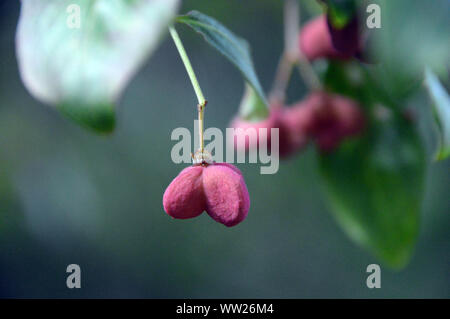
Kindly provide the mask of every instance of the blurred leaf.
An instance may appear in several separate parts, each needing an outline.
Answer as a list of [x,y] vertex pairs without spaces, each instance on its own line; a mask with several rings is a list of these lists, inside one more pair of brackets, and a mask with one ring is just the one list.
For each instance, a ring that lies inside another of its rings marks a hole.
[[322,75],[322,80],[326,88],[337,93],[348,96],[361,101],[364,101],[364,94],[367,93],[363,89],[366,84],[364,76],[359,66],[354,62],[344,62],[336,60],[328,61],[327,67]]
[[339,94],[350,97],[358,101],[363,108],[370,109],[375,105],[380,103],[384,106],[394,109],[398,107],[390,97],[378,84],[368,70],[367,67],[356,61],[329,61],[326,69],[321,76],[326,89]]
[[384,87],[393,97],[402,99],[406,98],[421,88],[421,82],[425,66],[429,66],[439,74],[445,71],[450,65],[450,38],[448,34],[450,27],[450,20],[447,15],[450,10],[450,1],[444,0],[425,1],[421,0],[375,0],[371,2],[377,4],[381,7],[381,29],[370,29],[373,42],[373,53],[380,65],[375,70],[375,76]]
[[261,99],[260,97],[250,85],[246,84],[245,87],[245,91],[239,109],[239,114],[242,119],[249,121],[259,121],[267,118],[268,114],[268,109],[265,103]]
[[418,232],[420,208],[423,191],[425,160],[424,151],[420,140],[412,124],[403,119],[398,120],[386,119],[381,123],[370,129],[370,134],[356,143],[349,142],[343,145],[334,153],[327,155],[322,155],[320,159],[320,168],[336,219],[351,238],[371,251],[389,265],[395,268],[402,268],[408,261],[412,253]]
[[442,85],[437,77],[430,69],[426,69],[425,76],[425,84],[427,88],[434,105],[435,116],[439,130],[439,145],[436,155],[436,160],[442,160],[446,158],[450,155],[450,99],[448,93]]
[[[239,69],[249,85],[250,85],[259,96],[260,99],[267,108],[267,102],[262,88],[260,84],[254,68],[250,52],[250,48],[247,42],[233,33],[218,21],[197,11],[192,11],[185,15],[178,17],[177,21],[186,24],[202,35],[207,42],[221,53],[227,58]],[[268,115],[268,110],[266,112]]]
[[[57,106],[62,112],[79,123],[96,130],[106,132],[114,129],[114,106],[121,93],[139,67],[155,48],[162,33],[170,22],[180,0],[60,0],[56,1],[46,0],[23,0],[16,38],[17,53],[20,72],[23,82],[32,95],[43,102]],[[76,28],[76,4],[80,9],[80,27]]]

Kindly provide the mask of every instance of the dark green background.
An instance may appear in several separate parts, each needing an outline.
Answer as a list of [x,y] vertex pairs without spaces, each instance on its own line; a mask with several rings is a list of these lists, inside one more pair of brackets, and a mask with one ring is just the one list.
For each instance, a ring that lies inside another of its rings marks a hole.
[[[366,287],[366,265],[379,262],[351,242],[338,227],[329,213],[317,171],[316,154],[312,147],[302,154],[282,163],[276,175],[259,175],[259,165],[239,165],[245,176],[251,199],[251,208],[247,219],[239,226],[229,229],[215,222],[205,214],[192,220],[172,220],[162,209],[162,195],[166,187],[184,166],[173,164],[170,157],[172,130],[177,127],[193,128],[196,99],[174,45],[167,35],[158,50],[128,87],[117,110],[117,130],[110,136],[97,136],[68,121],[52,108],[42,105],[31,97],[20,81],[14,51],[14,36],[19,10],[19,1],[1,1],[0,27],[0,297],[125,297],[227,298],[382,297],[450,297],[450,218],[448,162],[432,163],[433,143],[429,132],[422,136],[428,142],[429,164],[421,229],[416,252],[409,265],[399,273],[382,266],[382,289],[371,290]],[[215,17],[251,43],[255,64],[263,86],[267,90],[270,86],[282,45],[282,16],[281,1],[269,0],[187,0],[180,12],[196,9]],[[188,28],[178,27],[209,103],[206,112],[206,126],[225,128],[236,112],[243,92],[243,84],[239,72]],[[82,289],[66,289],[66,266],[71,263],[80,264],[82,272]],[[290,102],[300,99],[306,91],[296,74],[288,93]],[[430,105],[422,91],[409,102],[425,110]]]

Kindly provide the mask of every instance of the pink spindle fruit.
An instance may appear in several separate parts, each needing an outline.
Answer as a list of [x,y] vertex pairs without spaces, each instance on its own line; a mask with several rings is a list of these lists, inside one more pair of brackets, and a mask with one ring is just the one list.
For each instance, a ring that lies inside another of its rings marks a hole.
[[185,168],[170,184],[165,191],[163,198],[163,205],[166,213],[175,218],[183,219],[196,217],[205,211],[216,221],[221,223],[228,227],[235,226],[246,218],[250,205],[250,201],[248,191],[243,177],[239,169],[230,164],[225,163],[215,164],[196,165]]
[[280,157],[287,157],[306,146],[309,140],[310,131],[314,115],[307,99],[287,108],[284,110],[280,119]]
[[333,45],[327,22],[326,15],[321,15],[304,25],[300,32],[300,49],[308,60],[312,61],[321,58],[344,59],[350,58],[350,55],[343,54],[336,50]]
[[300,32],[299,41],[301,50],[307,59],[311,61],[322,58],[346,60],[351,58],[351,57],[361,53],[363,45],[362,44],[358,20],[355,16],[347,25],[340,29],[333,27],[327,19],[327,15],[321,15],[304,25]]
[[[240,120],[236,120],[232,123],[235,128],[239,127],[245,129],[235,135],[235,148],[243,145],[237,143],[238,136],[245,139],[245,149],[249,149],[248,136],[244,130],[248,128],[267,128],[269,133],[271,128],[279,128],[279,153],[280,157],[285,158],[304,148],[310,140],[313,140],[321,151],[326,152],[334,150],[344,138],[359,134],[363,129],[365,125],[365,121],[364,116],[358,104],[351,99],[340,95],[328,93],[324,91],[314,91],[303,100],[290,107],[283,108],[279,107],[272,107],[270,115],[267,119],[259,122],[248,122]],[[268,147],[270,148],[273,138],[268,134]],[[260,136],[257,135],[259,143]]]
[[339,144],[343,138],[359,134],[363,129],[365,125],[364,116],[357,103],[351,99],[346,97],[334,94],[330,94],[325,92],[312,92],[312,99],[317,102],[309,104],[314,114],[310,134],[316,142],[320,150],[324,152],[328,152],[334,150]]
[[350,136],[359,134],[364,128],[365,124],[365,119],[363,114],[360,109],[359,105],[354,101],[350,99],[343,96],[337,95],[333,95],[332,100],[340,125],[340,134],[344,136]]

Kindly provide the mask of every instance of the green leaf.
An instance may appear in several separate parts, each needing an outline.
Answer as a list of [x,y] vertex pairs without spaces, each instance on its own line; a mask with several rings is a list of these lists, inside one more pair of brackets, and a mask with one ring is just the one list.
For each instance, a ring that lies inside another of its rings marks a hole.
[[265,96],[255,71],[251,57],[250,48],[247,42],[233,33],[218,21],[197,11],[192,11],[187,14],[177,18],[177,22],[185,23],[203,36],[206,41],[221,53],[239,69],[249,85],[250,85],[259,96],[261,100],[267,108],[267,104]]
[[328,61],[327,67],[322,75],[322,80],[324,85],[328,90],[336,92],[342,95],[348,96],[358,100],[364,100],[365,88],[364,89],[365,81],[364,75],[358,64],[354,62],[333,61]]
[[241,118],[247,121],[259,121],[267,118],[268,114],[268,109],[265,103],[250,85],[246,84],[245,88],[245,92],[240,105],[239,110],[239,114]]
[[[114,106],[129,81],[148,56],[155,48],[162,33],[173,18],[180,0],[23,0],[16,38],[17,55],[21,77],[25,85],[32,95],[42,102],[54,105],[63,113],[79,123],[95,130],[105,132],[113,130],[115,121]],[[79,27],[77,29],[77,7],[79,10]]]
[[405,266],[411,256],[418,233],[420,211],[424,185],[425,155],[421,142],[412,124],[403,119],[391,119],[384,120],[370,129],[370,134],[356,142],[348,142],[340,147],[335,153],[320,156],[320,170],[325,182],[325,187],[331,203],[333,212],[338,222],[352,239],[372,252],[391,267],[398,268]]
[[435,156],[436,160],[442,160],[450,156],[450,100],[449,95],[440,82],[438,78],[430,69],[426,69],[425,74],[425,85],[433,102],[434,108],[434,112],[437,124],[439,135],[439,146]]

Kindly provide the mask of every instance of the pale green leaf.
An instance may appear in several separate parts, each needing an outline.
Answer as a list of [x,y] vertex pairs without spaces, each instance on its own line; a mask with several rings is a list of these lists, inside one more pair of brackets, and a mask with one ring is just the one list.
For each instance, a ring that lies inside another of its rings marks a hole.
[[[131,78],[156,46],[162,34],[172,20],[180,0],[23,0],[16,38],[16,45],[20,74],[25,85],[32,95],[42,102],[57,106],[62,112],[81,124],[99,131],[111,131],[114,127],[114,105]],[[78,20],[76,15],[78,7],[80,14]],[[81,21],[77,29],[77,21]]]

